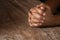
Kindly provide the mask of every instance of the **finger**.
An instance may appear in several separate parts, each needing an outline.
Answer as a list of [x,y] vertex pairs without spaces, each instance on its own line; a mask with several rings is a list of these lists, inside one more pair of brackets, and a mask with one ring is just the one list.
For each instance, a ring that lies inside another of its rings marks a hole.
[[39,24],[33,23],[32,22],[31,26],[41,26],[43,24],[41,23],[37,23]]
[[32,15],[29,13],[28,12],[28,17],[31,19],[41,19],[42,17],[38,14],[37,13],[33,15]]
[[42,3],[39,5],[37,5],[37,9],[38,8],[43,11],[46,9],[46,5]]
[[44,21],[42,20],[38,21],[33,21],[30,23],[36,23],[36,24],[40,23],[44,23]]
[[33,15],[33,17],[38,18],[40,18],[41,17],[39,13],[37,13],[36,9],[31,9],[30,11],[32,12],[32,16],[31,16],[30,12],[29,14],[31,18]]
[[34,20],[30,20],[29,24],[30,26],[34,26],[35,24],[35,26],[42,25],[43,22],[44,24],[44,20],[39,20],[39,21],[35,19]]
[[40,24],[30,24],[33,26],[38,26]]
[[41,15],[45,17],[46,16],[46,12],[45,12]]
[[43,20],[33,19],[28,18],[29,25],[30,24],[37,23],[35,24],[40,23],[44,23],[44,19],[46,18],[43,18]]
[[36,13],[36,12],[35,8],[31,8],[30,10],[30,14],[31,12],[32,14],[35,13]]
[[35,7],[36,8],[30,9],[30,13],[38,18],[39,18],[41,14],[41,16],[45,16],[45,15],[42,10],[39,9]]
[[41,20],[45,20],[45,17],[42,17],[38,18],[33,16],[32,15],[30,20],[37,21],[39,22]]
[[43,13],[43,11],[38,8],[35,8],[35,9],[39,15]]
[[37,7],[44,6],[46,5],[42,3],[36,6]]
[[34,23],[40,22],[40,20],[36,19],[31,19],[31,22]]
[[[41,16],[36,13],[37,14],[32,15],[29,13],[28,13],[30,21],[31,19],[36,21],[41,20],[45,20],[45,17]],[[45,15],[45,14],[44,13],[44,15]]]
[[38,13],[34,13],[40,15],[41,16],[45,16],[46,14],[47,13],[37,8],[35,8],[37,12]]
[[28,13],[28,17],[31,17],[32,15],[29,11]]
[[34,9],[38,12],[34,14],[39,14],[41,16],[45,16],[47,14],[45,12],[37,8]]
[[43,20],[34,19],[31,19],[30,22],[33,23],[43,23],[44,22],[44,18]]
[[36,8],[38,8],[44,12],[46,11],[46,7],[42,6],[38,7]]
[[32,26],[33,26],[30,18],[28,18],[29,25]]
[[28,22],[31,22],[31,18],[29,16],[28,18]]
[[33,12],[33,17],[35,18],[39,18],[40,20],[41,16],[37,13],[34,14]]

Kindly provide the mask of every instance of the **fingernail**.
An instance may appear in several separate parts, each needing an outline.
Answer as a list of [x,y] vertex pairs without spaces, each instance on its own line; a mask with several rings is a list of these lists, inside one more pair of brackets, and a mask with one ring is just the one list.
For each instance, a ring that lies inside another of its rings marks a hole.
[[43,10],[45,8],[41,6],[40,8]]
[[40,9],[44,11],[46,10],[46,8],[41,6]]

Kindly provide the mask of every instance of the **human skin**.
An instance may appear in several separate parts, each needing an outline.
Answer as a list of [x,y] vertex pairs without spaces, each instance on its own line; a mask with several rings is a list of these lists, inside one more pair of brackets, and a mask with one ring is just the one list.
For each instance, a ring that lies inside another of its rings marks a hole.
[[[60,16],[55,15],[51,14],[54,12],[52,12],[54,9],[55,8],[59,5],[59,0],[56,1],[58,2],[57,4],[55,0],[55,3],[54,0],[49,0],[44,4],[45,3],[41,3],[41,4],[36,6],[36,7],[31,8],[29,12],[28,13],[29,17],[28,18],[29,25],[32,27],[36,27],[47,26],[60,25],[60,18],[59,20]],[[53,4],[52,5],[52,3],[53,3]]]

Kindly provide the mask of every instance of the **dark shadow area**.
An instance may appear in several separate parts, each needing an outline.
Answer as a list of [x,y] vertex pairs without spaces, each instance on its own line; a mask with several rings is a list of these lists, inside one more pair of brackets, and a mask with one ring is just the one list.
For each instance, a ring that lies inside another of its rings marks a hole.
[[44,3],[48,1],[49,0],[38,0]]

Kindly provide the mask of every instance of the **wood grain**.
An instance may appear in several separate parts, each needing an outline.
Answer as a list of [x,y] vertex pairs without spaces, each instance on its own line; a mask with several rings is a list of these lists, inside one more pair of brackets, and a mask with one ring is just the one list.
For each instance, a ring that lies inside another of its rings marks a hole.
[[[51,28],[29,28],[29,27],[27,20],[27,16],[28,18],[27,14],[28,10],[38,4],[39,4],[41,3],[37,0],[0,0],[0,40],[60,40],[60,27],[56,27],[58,26]],[[18,5],[17,6],[17,4],[18,4]]]

